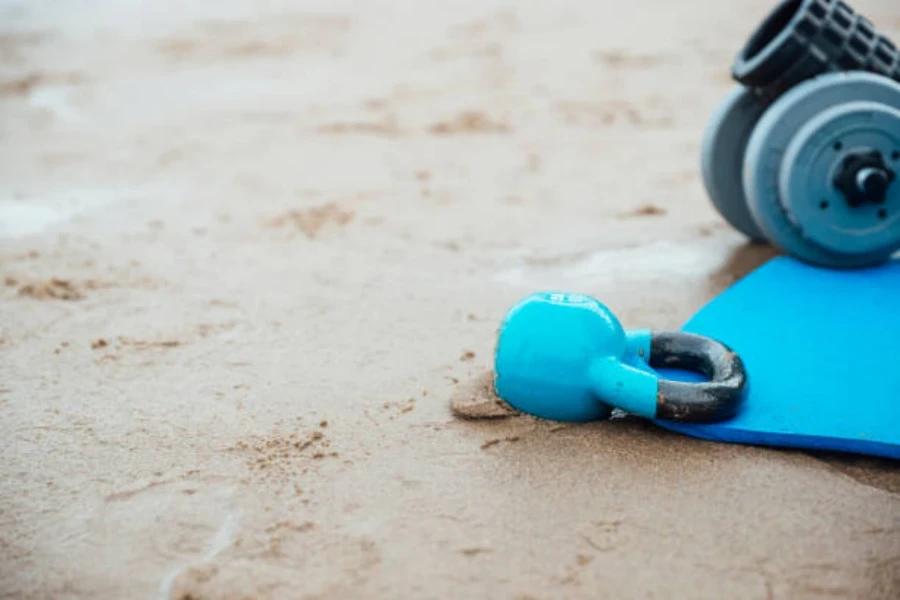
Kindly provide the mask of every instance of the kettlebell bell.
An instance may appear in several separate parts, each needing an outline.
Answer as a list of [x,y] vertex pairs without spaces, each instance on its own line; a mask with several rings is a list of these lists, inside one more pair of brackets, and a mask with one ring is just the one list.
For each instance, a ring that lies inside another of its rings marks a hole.
[[701,163],[704,186],[716,210],[736,229],[754,241],[767,242],[802,261],[827,268],[861,268],[884,262],[900,249],[900,54],[894,44],[875,30],[872,23],[839,0],[784,0],[769,14],[749,38],[732,65],[732,78],[739,83],[727,96],[711,117],[703,138]]
[[[610,310],[594,298],[580,294],[543,292],[526,297],[508,310],[501,324],[495,351],[495,390],[498,396],[520,411],[545,419],[582,422],[608,418],[613,408],[649,418],[689,422],[720,421],[734,416],[742,404],[746,383],[745,368],[739,356],[722,343],[702,336],[681,332],[626,331]],[[662,379],[654,368],[678,369],[700,373],[708,380],[695,382]]]

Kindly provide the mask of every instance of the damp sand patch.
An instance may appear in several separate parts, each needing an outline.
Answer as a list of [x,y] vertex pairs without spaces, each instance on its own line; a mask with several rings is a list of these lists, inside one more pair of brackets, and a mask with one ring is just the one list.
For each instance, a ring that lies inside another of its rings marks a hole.
[[494,387],[494,371],[485,371],[470,381],[460,386],[452,396],[450,402],[451,411],[457,418],[469,420],[492,419],[501,419],[522,414],[497,396]]

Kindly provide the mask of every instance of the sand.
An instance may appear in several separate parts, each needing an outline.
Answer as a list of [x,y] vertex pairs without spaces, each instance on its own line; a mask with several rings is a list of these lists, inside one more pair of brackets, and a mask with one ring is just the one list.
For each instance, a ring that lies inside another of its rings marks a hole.
[[[728,67],[737,46],[772,4],[764,0],[595,2],[395,1],[38,2],[6,0],[0,4],[0,309],[0,596],[11,598],[173,599],[420,598],[897,598],[900,594],[900,471],[885,461],[723,445],[685,438],[630,417],[574,427],[522,417],[456,419],[449,402],[489,370],[497,324],[510,304],[548,286],[595,295],[611,306],[627,327],[674,328],[720,290],[773,254],[765,247],[749,246],[714,213],[699,180],[699,144],[706,119],[729,87]],[[900,10],[893,0],[860,0],[855,4],[882,28],[900,37]]]
[[503,418],[518,415],[517,411],[505,401],[497,396],[494,387],[494,373],[491,369],[487,369],[469,381],[457,387],[450,399],[450,410],[458,418],[468,420],[491,419]]

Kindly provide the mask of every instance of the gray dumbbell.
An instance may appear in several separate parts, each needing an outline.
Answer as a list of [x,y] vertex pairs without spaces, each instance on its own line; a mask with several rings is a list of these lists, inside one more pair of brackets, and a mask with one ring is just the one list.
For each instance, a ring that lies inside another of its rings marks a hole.
[[836,0],[790,0],[780,3],[747,42],[733,65],[733,77],[745,85],[730,92],[709,122],[702,146],[702,172],[706,189],[715,207],[730,224],[753,240],[770,242],[803,261],[835,268],[861,267],[882,262],[900,248],[900,57],[891,41],[878,34],[867,20]]

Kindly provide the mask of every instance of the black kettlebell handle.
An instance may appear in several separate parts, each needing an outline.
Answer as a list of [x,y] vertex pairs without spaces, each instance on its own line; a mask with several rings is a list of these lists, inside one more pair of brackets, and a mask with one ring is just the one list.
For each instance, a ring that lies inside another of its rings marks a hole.
[[652,332],[650,342],[650,354],[648,362],[651,367],[685,370],[704,374],[710,381],[702,382],[687,382],[659,379],[656,412],[657,418],[684,422],[710,422],[721,421],[732,417],[737,413],[742,401],[747,379],[744,363],[737,354],[721,342],[699,335],[682,332]]

